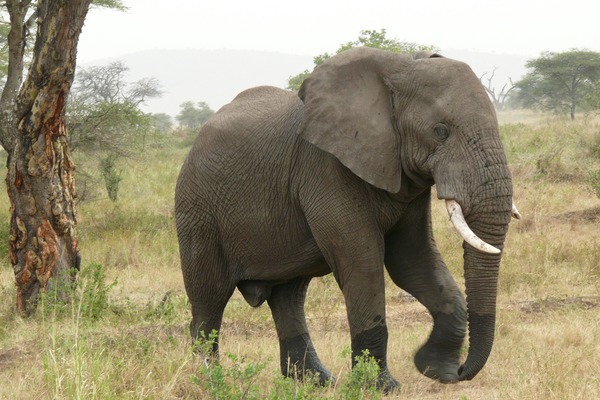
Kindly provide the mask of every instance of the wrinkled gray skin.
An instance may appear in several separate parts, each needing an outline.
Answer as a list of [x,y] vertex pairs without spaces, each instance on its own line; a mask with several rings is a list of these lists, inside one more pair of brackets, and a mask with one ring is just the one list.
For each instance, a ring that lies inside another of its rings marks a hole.
[[[445,383],[472,379],[486,363],[493,342],[498,271],[501,256],[482,253],[464,243],[466,302],[440,255],[432,235],[430,201],[432,184],[436,184],[439,199],[454,199],[461,205],[470,228],[482,239],[502,250],[511,214],[512,194],[511,179],[500,140],[495,112],[477,77],[466,64],[435,56],[420,58],[360,47],[337,55],[315,69],[298,94],[268,86],[246,90],[211,118],[201,131],[181,171],[176,190],[176,218],[184,282],[192,307],[191,336],[195,338],[220,328],[225,305],[237,286],[250,305],[257,307],[266,300],[272,312],[280,344],[282,374],[301,378],[307,373],[318,374],[323,383],[332,377],[316,354],[308,332],[303,307],[310,278],[333,273],[345,299],[351,336],[352,359],[367,348],[381,366],[380,386],[388,391],[399,384],[388,371],[386,359],[388,332],[386,325],[384,286],[384,264],[394,283],[414,296],[430,311],[434,321],[432,333],[413,359],[419,372]],[[459,354],[469,321],[470,347],[466,361],[460,366]]]

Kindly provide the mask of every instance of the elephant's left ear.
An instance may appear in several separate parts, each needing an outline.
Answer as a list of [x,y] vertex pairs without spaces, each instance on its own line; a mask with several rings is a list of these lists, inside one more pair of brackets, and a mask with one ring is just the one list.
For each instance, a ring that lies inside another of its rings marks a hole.
[[318,147],[332,154],[355,174],[376,187],[395,193],[399,191],[401,182],[400,139],[394,127],[392,100],[392,93],[385,81],[385,70],[390,66],[408,62],[409,57],[368,48],[357,48],[338,54],[316,68],[304,82],[299,92],[299,96],[305,104],[304,119],[300,132],[301,137]]

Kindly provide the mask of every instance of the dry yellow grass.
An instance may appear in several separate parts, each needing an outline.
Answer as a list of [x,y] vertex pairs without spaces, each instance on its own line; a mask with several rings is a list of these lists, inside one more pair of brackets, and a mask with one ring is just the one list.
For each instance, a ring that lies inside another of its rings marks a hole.
[[[412,355],[427,337],[432,324],[424,308],[401,293],[390,281],[387,286],[390,370],[402,384],[400,392],[387,398],[437,399],[600,399],[600,202],[585,179],[588,171],[600,168],[600,161],[589,149],[590,143],[600,142],[600,124],[594,120],[573,123],[561,119],[527,115],[528,123],[517,122],[514,116],[501,114],[502,132],[514,176],[515,200],[525,218],[511,226],[501,271],[498,307],[497,338],[488,364],[473,381],[444,386],[419,375],[412,363]],[[177,246],[172,217],[172,195],[177,171],[187,149],[153,150],[145,160],[138,160],[125,171],[121,199],[117,207],[104,199],[80,206],[80,234],[85,266],[93,261],[104,265],[108,282],[117,281],[110,291],[110,308],[102,320],[93,323],[80,315],[77,304],[68,307],[63,316],[45,312],[26,320],[16,315],[14,277],[2,246],[3,265],[0,269],[0,399],[93,398],[148,399],[205,398],[209,395],[201,374],[202,360],[192,355],[187,326],[190,317],[178,263]],[[239,357],[241,365],[264,363],[265,367],[253,383],[266,396],[273,393],[279,367],[277,339],[267,306],[252,310],[237,292],[227,307],[222,332],[222,355],[229,353]],[[349,340],[343,298],[331,277],[314,280],[309,289],[306,314],[314,341],[323,363],[339,378],[336,386],[314,392],[323,398],[341,398],[341,388],[350,373],[348,352]],[[457,281],[462,285],[462,255],[459,238],[450,225],[441,202],[434,200],[433,213],[437,242]],[[6,197],[1,195],[0,214],[7,221]],[[236,363],[224,356],[223,366],[235,369]],[[1,228],[6,241],[7,222]]]

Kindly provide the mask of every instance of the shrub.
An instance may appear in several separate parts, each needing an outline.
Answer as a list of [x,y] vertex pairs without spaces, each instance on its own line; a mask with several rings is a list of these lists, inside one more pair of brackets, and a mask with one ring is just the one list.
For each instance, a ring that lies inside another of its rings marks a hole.
[[595,193],[598,198],[600,198],[600,169],[596,169],[595,171],[591,171],[589,174],[588,178],[589,184],[590,184],[592,189]]
[[81,314],[82,318],[94,321],[101,319],[110,308],[109,299],[109,291],[117,284],[116,280],[107,285],[105,271],[103,266],[99,264],[91,264],[82,270],[79,279],[81,289],[79,292],[81,307]]
[[374,357],[370,355],[368,350],[364,350],[363,353],[355,358],[356,363],[346,382],[341,389],[341,394],[344,399],[381,399],[381,392],[377,389],[377,385],[379,377],[380,369]]
[[[225,363],[230,364],[229,366],[221,363],[216,360],[208,358],[205,361],[201,369],[202,378],[192,376],[192,382],[200,385],[206,388],[213,399],[262,399],[259,386],[255,384],[257,378],[265,367],[264,363],[247,362],[245,358],[236,355],[232,353],[227,353]],[[203,355],[209,354],[218,336],[217,332],[213,330],[208,336],[197,340],[194,345],[196,350]]]
[[[108,285],[103,265],[98,264],[91,264],[81,270],[75,286],[68,283],[62,283],[71,286],[66,290],[58,290],[58,286],[52,286],[40,296],[41,308],[41,313],[44,318],[53,315],[57,317],[69,315],[68,310],[79,320],[90,321],[96,321],[102,318],[110,308],[109,299],[109,291],[117,284],[116,280]],[[57,293],[67,293],[67,296],[60,297]]]
[[109,156],[100,160],[100,165],[102,174],[105,184],[106,189],[109,197],[113,202],[117,202],[118,196],[119,186],[122,179],[121,174],[115,167],[116,161],[114,156]]

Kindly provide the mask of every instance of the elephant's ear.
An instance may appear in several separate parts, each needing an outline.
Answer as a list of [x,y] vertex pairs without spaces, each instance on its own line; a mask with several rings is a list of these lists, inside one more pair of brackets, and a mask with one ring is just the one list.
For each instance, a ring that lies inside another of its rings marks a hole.
[[304,119],[300,132],[301,137],[318,147],[332,154],[355,174],[376,187],[395,193],[399,191],[401,182],[400,139],[394,125],[391,88],[385,83],[386,71],[391,67],[395,69],[408,61],[407,57],[379,50],[361,48],[349,50],[333,57],[317,67],[304,82],[299,92],[299,96],[305,104]]

